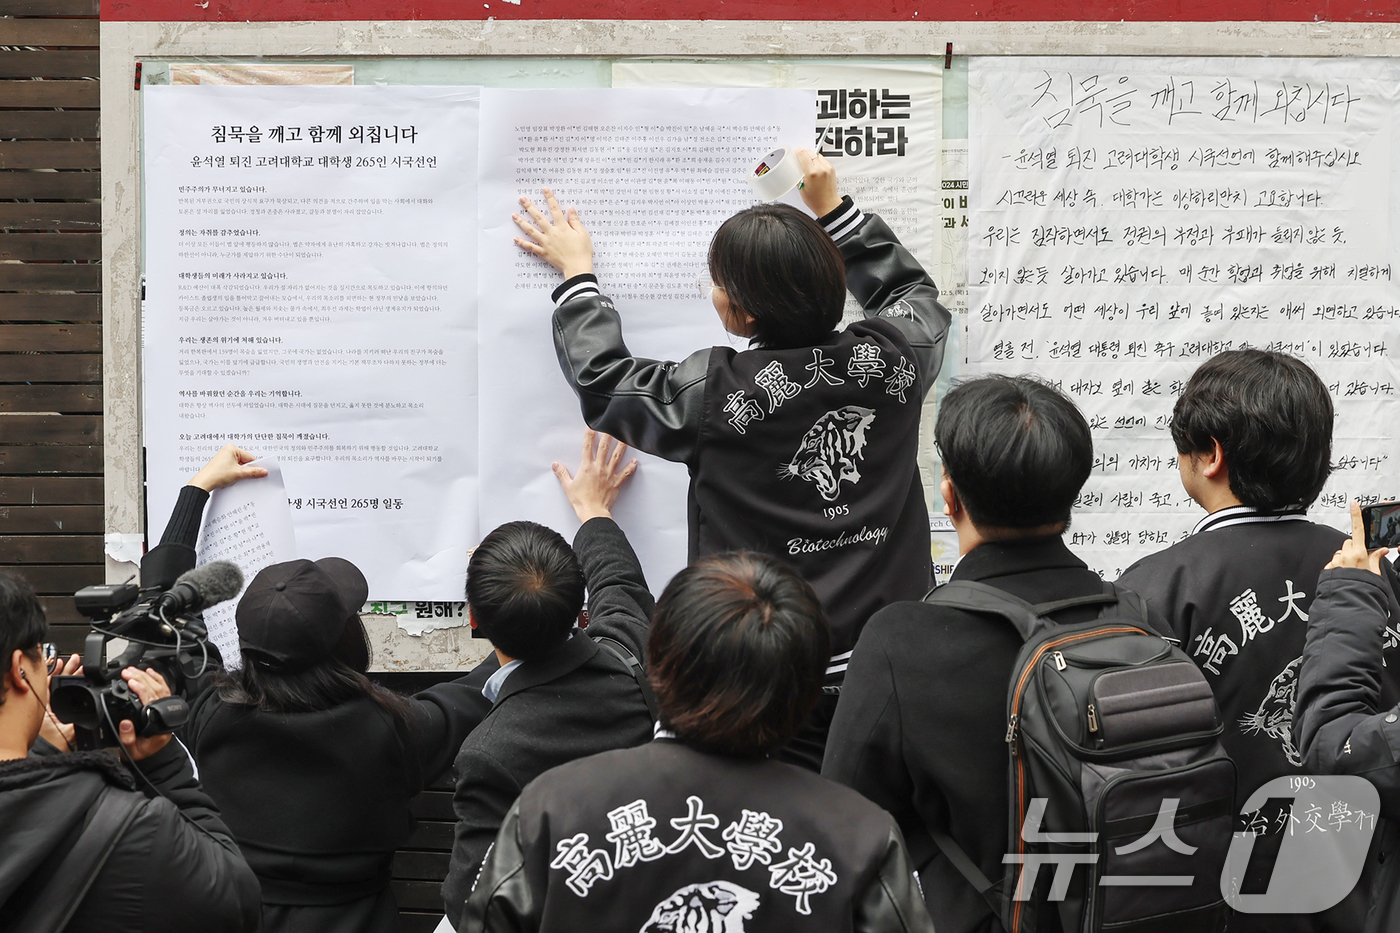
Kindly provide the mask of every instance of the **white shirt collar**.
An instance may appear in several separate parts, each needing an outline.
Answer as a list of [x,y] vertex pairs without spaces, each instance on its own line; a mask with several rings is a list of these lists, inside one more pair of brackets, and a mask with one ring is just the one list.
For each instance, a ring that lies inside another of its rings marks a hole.
[[513,671],[524,662],[519,659],[514,659],[501,667],[488,679],[481,689],[483,695],[491,704],[496,701],[500,691]]

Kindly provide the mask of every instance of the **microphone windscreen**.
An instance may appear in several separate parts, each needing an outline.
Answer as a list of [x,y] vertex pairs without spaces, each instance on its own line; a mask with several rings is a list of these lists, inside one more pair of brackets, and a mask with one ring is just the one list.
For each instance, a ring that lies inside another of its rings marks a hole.
[[207,608],[236,597],[242,589],[244,580],[243,573],[237,565],[228,561],[215,561],[183,574],[176,583],[187,583],[197,591],[201,598],[201,608]]

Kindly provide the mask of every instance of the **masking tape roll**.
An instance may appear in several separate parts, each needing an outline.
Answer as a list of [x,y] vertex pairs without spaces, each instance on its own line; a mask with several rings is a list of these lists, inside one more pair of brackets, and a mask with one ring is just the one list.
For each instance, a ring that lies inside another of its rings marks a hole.
[[775,201],[789,192],[803,180],[803,174],[793,150],[790,146],[776,149],[757,162],[750,171],[748,178],[749,183],[759,197],[766,201]]

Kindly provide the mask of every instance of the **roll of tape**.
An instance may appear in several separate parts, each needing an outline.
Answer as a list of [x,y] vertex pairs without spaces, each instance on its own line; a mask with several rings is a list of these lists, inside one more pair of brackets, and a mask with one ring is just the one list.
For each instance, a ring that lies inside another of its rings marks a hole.
[[774,150],[764,157],[752,168],[748,177],[749,183],[760,198],[766,201],[775,201],[789,192],[803,180],[803,174],[793,150],[790,146]]

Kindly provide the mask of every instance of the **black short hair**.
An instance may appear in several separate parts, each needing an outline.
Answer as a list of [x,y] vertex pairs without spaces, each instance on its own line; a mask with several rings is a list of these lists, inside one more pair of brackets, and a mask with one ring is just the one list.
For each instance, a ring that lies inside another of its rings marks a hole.
[[818,699],[830,654],[829,626],[815,592],[800,575],[774,558],[747,551],[705,557],[673,577],[657,604],[649,638],[647,664],[663,722],[684,741],[700,749],[726,755],[751,757],[770,754],[788,742],[807,718]]
[[542,656],[566,638],[576,622],[584,603],[585,579],[581,565],[569,544],[554,530],[530,521],[515,521],[496,528],[476,548],[469,563],[465,595],[479,630],[502,652],[512,658],[526,660]]
[[985,527],[1028,528],[1068,521],[1073,505],[1093,466],[1093,447],[1089,426],[1074,402],[1050,385],[1030,376],[987,375],[960,383],[945,397],[937,413],[935,437],[945,470],[974,525]]
[[724,222],[712,238],[708,254],[708,270],[715,284],[723,287],[732,306],[754,319],[754,340],[760,347],[779,349],[816,345],[837,327],[842,318],[846,292],[844,259],[829,234],[809,216],[787,204],[759,204],[739,212]]
[[1325,384],[1307,364],[1292,355],[1249,348],[1222,352],[1196,368],[1175,405],[1170,430],[1179,455],[1201,454],[1213,450],[1213,439],[1220,443],[1228,469],[1229,489],[1245,505],[1268,512],[1308,506],[1317,498],[1330,474],[1334,408]]
[[[31,586],[23,579],[5,572],[0,572],[0,648],[3,652],[4,669],[8,669],[10,660],[15,650],[20,650],[34,660],[40,657],[39,646],[47,639],[48,629],[44,610]],[[0,702],[3,702],[4,681],[0,676]]]

